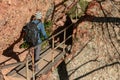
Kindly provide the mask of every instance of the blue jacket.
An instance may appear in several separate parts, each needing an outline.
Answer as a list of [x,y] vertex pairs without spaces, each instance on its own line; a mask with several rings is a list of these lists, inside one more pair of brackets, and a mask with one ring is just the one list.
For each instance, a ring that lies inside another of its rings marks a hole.
[[48,38],[46,32],[45,31],[44,24],[43,23],[38,21],[39,20],[32,20],[34,21],[31,21],[35,23],[39,25],[37,25],[39,32],[38,36],[39,38],[38,43],[39,45],[42,41],[40,37],[40,33],[42,33],[42,34],[46,40]]

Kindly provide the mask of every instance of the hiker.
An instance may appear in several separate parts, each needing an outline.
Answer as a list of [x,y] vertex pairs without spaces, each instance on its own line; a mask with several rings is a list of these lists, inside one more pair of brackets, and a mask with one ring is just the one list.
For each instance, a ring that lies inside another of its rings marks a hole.
[[[40,37],[42,35],[46,40],[48,38],[45,31],[44,25],[41,20],[42,18],[42,14],[39,12],[36,13],[36,14],[32,16],[30,21],[23,29],[24,32],[27,32],[24,34],[29,36],[26,37],[25,35],[25,41],[29,43],[31,47],[34,47],[34,53],[35,57],[34,55],[35,63],[38,59],[39,61],[39,57],[41,48],[40,42],[41,44],[42,41]],[[29,29],[27,28],[32,29],[34,28],[35,31],[33,32],[37,35],[33,35],[33,33],[30,35],[26,34],[29,33],[30,30],[26,30]],[[35,42],[31,44],[29,39],[32,37],[35,36],[33,37],[37,36],[37,41],[35,41],[36,37],[35,39],[31,39]],[[28,26],[33,26],[33,24],[32,25],[29,23],[32,23],[36,24],[37,27],[30,27]],[[38,69],[38,65],[35,65],[35,69],[37,69],[35,71],[39,70]],[[36,28],[38,29],[35,29]]]
[[[41,20],[42,16],[43,15],[39,12],[38,11],[35,15],[35,20],[32,21],[37,24],[38,22],[38,26],[37,26],[39,31],[41,32],[39,33],[43,33],[42,34],[46,40],[48,38],[46,33],[45,30],[44,25]],[[39,60],[40,51],[41,49],[41,45],[39,45],[41,43],[42,41],[40,37],[40,34],[37,36],[39,37],[38,41],[36,45],[38,45],[38,46],[34,49],[35,59],[35,63],[38,59]],[[36,65],[36,71],[38,69],[38,65]]]

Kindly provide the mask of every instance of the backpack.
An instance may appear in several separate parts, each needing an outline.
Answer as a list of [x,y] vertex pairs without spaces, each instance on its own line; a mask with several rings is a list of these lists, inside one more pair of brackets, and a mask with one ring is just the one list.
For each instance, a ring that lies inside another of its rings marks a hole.
[[29,22],[31,23],[28,23],[24,30],[25,32],[25,34],[24,41],[30,45],[31,46],[35,46],[37,44],[39,37],[38,38],[39,31],[37,27],[37,25],[40,23],[35,24],[34,22]]

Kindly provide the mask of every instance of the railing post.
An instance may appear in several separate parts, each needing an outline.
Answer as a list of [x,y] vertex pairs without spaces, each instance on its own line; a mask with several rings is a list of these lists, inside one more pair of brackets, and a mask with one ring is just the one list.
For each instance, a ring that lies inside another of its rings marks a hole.
[[32,77],[33,79],[31,80],[35,80],[35,61],[34,57],[35,55],[33,51],[32,56],[32,70],[33,68],[32,73]]
[[[64,42],[66,39],[66,27],[64,30]],[[65,52],[65,41],[63,44],[63,52]],[[64,56],[63,54],[63,58],[64,60]]]
[[[64,34],[64,41],[67,41],[66,40],[66,29],[65,27]],[[63,51],[65,51],[65,42],[64,42],[64,46],[62,47],[64,47]]]
[[[54,36],[52,36],[52,51],[53,49],[52,54],[52,63],[54,63],[54,47],[55,43],[54,40]],[[52,67],[52,72],[54,69],[54,67]]]
[[29,49],[26,59],[26,72],[27,80],[30,80],[29,73],[29,66],[28,61],[29,63],[28,59],[28,56],[30,52],[30,51]]
[[52,50],[53,48],[52,57],[52,62],[54,62],[54,36],[52,36]]

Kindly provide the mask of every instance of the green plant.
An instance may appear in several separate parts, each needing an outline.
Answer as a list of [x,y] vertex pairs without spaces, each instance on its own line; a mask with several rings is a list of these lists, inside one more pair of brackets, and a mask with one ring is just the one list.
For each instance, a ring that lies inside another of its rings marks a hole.
[[85,0],[79,0],[79,4],[81,8],[82,12],[85,12],[86,8],[88,4],[89,3]]
[[44,22],[45,29],[46,28],[47,28],[51,27],[53,23],[51,22],[53,21],[46,21],[48,22]]
[[80,17],[85,13],[88,3],[87,1],[83,0],[79,0],[77,4],[78,5],[73,6],[68,13],[72,19],[77,18],[75,17]]
[[20,48],[27,48],[31,46],[27,43],[25,42],[24,42],[20,45]]
[[76,6],[77,8],[76,4],[68,13],[72,19],[73,18],[77,15],[75,13],[76,11]]
[[[53,24],[52,21],[46,21],[48,22],[44,22],[44,24],[47,36],[49,37],[51,33],[51,28]],[[44,49],[47,45],[48,47],[48,41],[45,41],[45,42],[41,44],[41,49]],[[44,38],[41,34],[41,39],[43,42]]]
[[41,50],[45,49],[49,44],[48,41],[46,41],[42,43],[41,46]]
[[50,21],[44,22],[44,24],[46,31],[47,36],[50,36],[51,32],[51,28],[53,24],[52,21],[48,20]]

